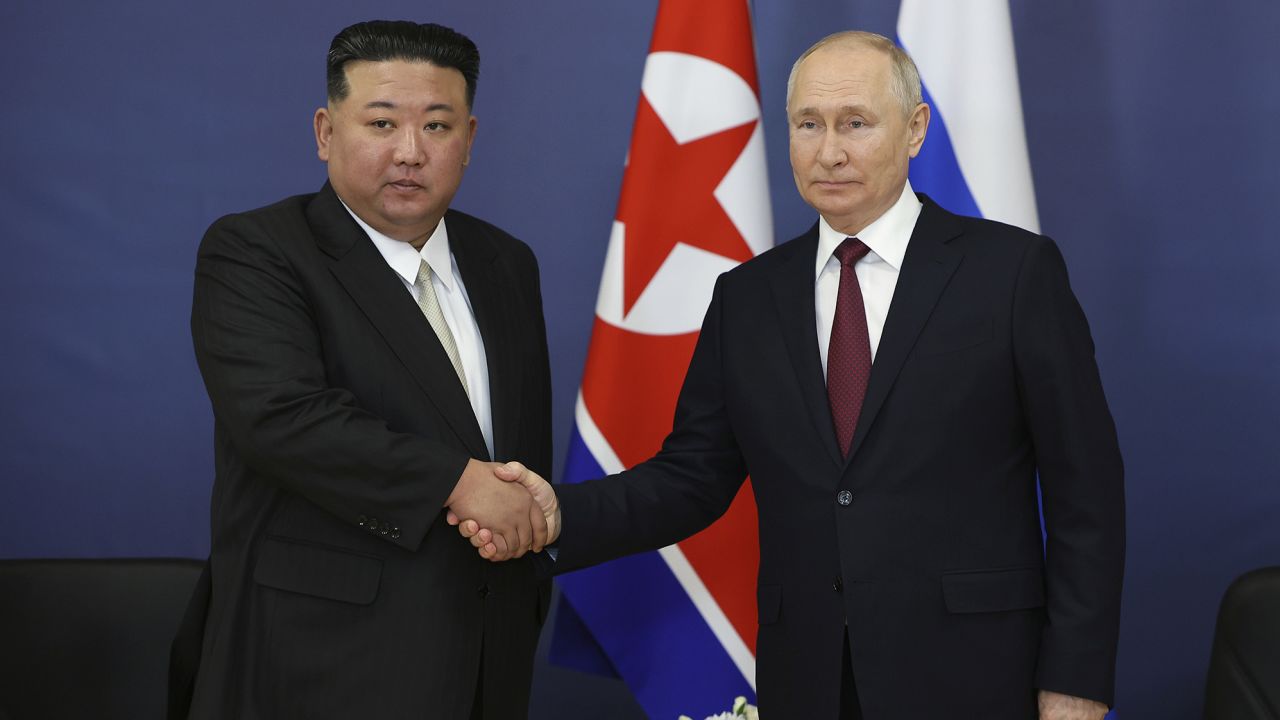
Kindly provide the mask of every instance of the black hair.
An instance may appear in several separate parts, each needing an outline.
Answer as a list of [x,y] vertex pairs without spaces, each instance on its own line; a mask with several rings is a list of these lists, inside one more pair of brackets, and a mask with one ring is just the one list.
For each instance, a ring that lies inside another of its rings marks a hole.
[[327,91],[330,101],[341,101],[348,95],[349,87],[345,73],[345,64],[354,61],[376,61],[403,60],[427,62],[438,67],[457,69],[465,78],[468,109],[473,105],[479,71],[479,52],[473,41],[450,28],[431,23],[421,24],[408,21],[392,21],[376,20],[354,24],[340,31],[333,39],[327,57]]

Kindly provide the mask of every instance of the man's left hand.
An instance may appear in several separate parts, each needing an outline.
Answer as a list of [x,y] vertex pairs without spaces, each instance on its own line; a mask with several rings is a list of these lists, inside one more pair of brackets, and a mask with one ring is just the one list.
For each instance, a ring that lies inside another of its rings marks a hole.
[[1067,695],[1046,690],[1042,690],[1038,692],[1039,720],[1103,720],[1108,712],[1107,706],[1094,700]]

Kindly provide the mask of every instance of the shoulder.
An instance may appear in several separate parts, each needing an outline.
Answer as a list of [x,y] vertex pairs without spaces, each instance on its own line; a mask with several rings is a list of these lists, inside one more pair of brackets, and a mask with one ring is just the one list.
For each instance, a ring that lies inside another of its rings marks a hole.
[[806,267],[811,271],[816,260],[817,244],[817,225],[815,224],[810,230],[762,253],[725,272],[720,278],[723,282],[735,285],[755,283],[767,278],[794,266],[802,269]]
[[947,252],[958,251],[963,257],[963,272],[976,273],[993,288],[1009,288],[1015,295],[1062,290],[1070,292],[1066,260],[1056,242],[1048,236],[1022,228],[993,220],[952,214],[922,195],[925,204],[908,252],[919,251],[922,259],[930,255],[929,244],[935,242],[948,246]]
[[450,208],[445,215],[445,221],[449,234],[451,247],[456,243],[468,243],[472,245],[479,245],[482,249],[495,255],[509,255],[516,259],[537,264],[531,248],[527,244],[508,232],[494,224],[470,214]]
[[307,219],[307,209],[316,197],[317,193],[309,193],[288,197],[272,204],[246,211],[224,215],[213,222],[210,228],[210,232],[217,230],[243,230],[255,228],[267,231],[275,229],[306,229],[308,224]]
[[918,236],[921,240],[938,240],[954,244],[968,251],[1021,255],[1033,249],[1053,245],[1053,241],[1044,235],[1006,223],[978,217],[958,215],[947,211],[926,195],[918,193],[923,205],[913,238],[913,242]]
[[227,214],[214,221],[207,230],[200,244],[199,257],[226,255],[243,257],[247,255],[255,256],[289,254],[290,246],[300,244],[314,249],[313,234],[306,212],[317,194],[312,193],[289,197],[269,205],[242,212]]

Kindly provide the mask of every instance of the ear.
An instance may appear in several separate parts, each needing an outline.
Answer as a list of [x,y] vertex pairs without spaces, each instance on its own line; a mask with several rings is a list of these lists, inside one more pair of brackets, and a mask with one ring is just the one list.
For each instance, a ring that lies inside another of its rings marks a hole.
[[321,107],[316,110],[314,117],[314,128],[317,145],[317,154],[320,160],[325,162],[329,161],[329,150],[333,127],[331,115],[327,107]]
[[475,116],[470,116],[468,123],[466,154],[462,164],[465,168],[470,162],[470,151],[476,135],[478,124],[477,120]]
[[908,121],[909,143],[908,142],[909,157],[914,158],[918,155],[925,139],[931,115],[931,110],[928,104],[920,103],[909,116]]

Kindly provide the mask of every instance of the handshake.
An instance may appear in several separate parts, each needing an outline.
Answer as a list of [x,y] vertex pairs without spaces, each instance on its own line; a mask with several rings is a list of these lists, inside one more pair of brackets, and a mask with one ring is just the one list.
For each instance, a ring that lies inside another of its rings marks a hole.
[[446,503],[448,524],[457,527],[461,535],[469,540],[483,558],[496,562],[521,557],[527,552],[538,552],[558,538],[560,530],[560,510],[553,487],[541,476],[517,462],[502,463],[487,463],[471,459]]

